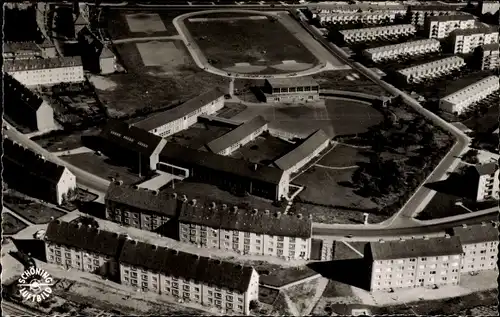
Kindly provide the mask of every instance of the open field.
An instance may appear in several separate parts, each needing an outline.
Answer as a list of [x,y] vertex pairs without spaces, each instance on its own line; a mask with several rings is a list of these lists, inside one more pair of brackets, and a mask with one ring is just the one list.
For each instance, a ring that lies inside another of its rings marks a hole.
[[187,129],[177,133],[167,138],[167,142],[175,143],[195,149],[199,149],[211,141],[214,140],[228,132],[232,130],[230,127],[226,126],[218,125],[215,123],[196,123],[196,124]]
[[205,72],[196,66],[181,41],[155,41],[140,43],[123,43],[115,46],[121,60],[127,72],[123,74],[114,74],[106,77],[117,85],[113,90],[98,90],[99,97],[106,106],[110,117],[123,117],[127,118],[146,114],[180,104],[213,88],[220,87],[226,90],[229,83],[228,79]]
[[268,165],[270,164],[283,155],[287,153],[293,149],[295,145],[287,142],[278,138],[268,135],[261,135],[251,142],[247,143],[244,147],[241,147],[237,150],[231,154],[232,157],[247,160],[251,162],[264,164]]
[[7,207],[14,212],[25,218],[31,222],[37,224],[44,224],[54,219],[56,219],[66,214],[65,213],[50,207],[40,204],[40,203],[17,197],[6,195],[4,197],[4,202]]
[[[333,260],[338,260],[355,259],[362,258],[362,256],[353,250],[347,245],[344,242],[340,241],[334,241],[334,256]],[[348,244],[359,252],[363,253],[363,249],[365,244],[364,242],[347,242]]]
[[82,169],[98,176],[104,179],[108,180],[112,177],[116,179],[121,180],[126,184],[134,184],[144,179],[135,174],[130,172],[129,168],[115,165],[107,158],[103,156],[99,156],[92,153],[84,153],[82,154],[77,154],[65,156],[61,156],[62,159]]
[[316,289],[318,285],[318,279],[313,279],[313,280],[302,283],[298,285],[293,286],[285,290],[285,293],[289,296],[292,303],[296,306],[297,310],[302,315],[308,307],[316,292]]
[[326,71],[312,75],[318,82],[321,89],[332,89],[358,92],[380,96],[390,96],[390,94],[382,88],[357,72],[352,70],[335,70],[333,71]]
[[[283,61],[294,61],[297,70],[306,69],[311,67],[318,62],[312,53],[280,22],[280,18],[273,18],[265,17],[265,19],[244,19],[227,21],[215,20],[207,22],[194,22],[188,19],[183,22],[211,65],[218,68],[230,71],[244,71],[244,68],[248,68],[248,72],[260,72],[273,73],[288,72],[292,69],[281,67],[287,63]],[[195,18],[210,18],[210,13],[197,16]]]
[[25,224],[20,220],[8,213],[2,213],[2,233],[10,235],[11,234],[15,234],[20,231],[27,227],[27,225]]
[[339,167],[343,168],[348,167],[357,166],[358,162],[369,162],[369,158],[362,154],[362,149],[356,148],[352,146],[341,144],[337,144],[333,150],[321,158],[316,164],[331,167]]
[[349,100],[332,98],[325,99],[325,105],[336,136],[354,134],[367,132],[368,128],[381,122],[383,118],[382,114],[378,110],[367,104],[353,100]]

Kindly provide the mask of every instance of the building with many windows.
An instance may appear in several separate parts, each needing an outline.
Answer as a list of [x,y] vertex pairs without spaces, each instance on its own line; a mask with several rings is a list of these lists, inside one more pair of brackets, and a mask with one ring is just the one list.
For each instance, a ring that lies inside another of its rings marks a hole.
[[424,40],[419,40],[402,43],[367,49],[363,50],[363,55],[375,62],[394,59],[400,56],[407,55],[417,55],[435,52],[437,52],[440,50],[441,46],[439,41],[434,39],[426,39]]
[[500,7],[500,3],[497,1],[489,1],[479,0],[478,3],[478,11],[483,15],[489,13],[493,15],[494,15],[499,12]]
[[393,23],[396,18],[396,13],[388,11],[377,11],[375,12],[337,12],[333,13],[329,12],[319,12],[313,14],[313,18],[317,19],[321,24],[346,24],[357,23],[374,24],[389,23]]
[[400,24],[396,25],[384,26],[376,27],[355,29],[341,30],[339,31],[340,39],[346,42],[360,42],[373,41],[385,37],[392,37],[396,36],[400,37],[405,36],[409,36],[415,34],[416,30],[415,26],[408,24]]
[[469,108],[473,104],[483,99],[496,91],[500,88],[499,77],[497,76],[490,76],[483,79],[445,97],[440,100],[440,108],[448,112],[460,114]]
[[495,69],[500,67],[500,61],[499,57],[500,51],[500,46],[498,43],[496,43],[483,45],[477,48],[474,52],[474,62],[480,70],[490,70]]
[[461,68],[465,66],[465,62],[463,58],[456,56],[451,56],[431,62],[417,65],[402,69],[398,70],[396,73],[401,77],[408,83],[417,83],[423,80],[431,78],[435,78],[443,75],[450,72]]
[[87,226],[80,223],[69,223],[56,220],[49,223],[44,237],[45,243],[47,262],[58,265],[66,269],[72,268],[112,278],[117,280],[119,273],[119,266],[117,260],[124,242],[124,238],[115,233],[110,232]]
[[21,60],[42,58],[42,51],[38,45],[34,42],[4,42],[3,45],[3,51],[2,53],[4,60]]
[[170,109],[145,119],[134,124],[135,127],[145,130],[162,137],[166,137],[188,128],[197,122],[198,116],[203,115],[209,115],[214,113],[223,108],[224,104],[224,97],[225,93],[220,89],[216,88],[200,95],[172,109]]
[[473,174],[474,182],[477,182],[477,191],[476,200],[478,201],[493,200],[491,199],[498,200],[499,198],[499,170],[498,166],[496,162],[492,162],[480,165],[477,165],[473,170]]
[[3,78],[4,80],[4,114],[16,123],[34,130],[43,131],[49,131],[55,129],[56,125],[54,119],[54,112],[51,106],[45,100],[23,85],[9,74],[5,73]]
[[446,16],[464,14],[455,7],[456,6],[442,5],[417,5],[408,7],[407,16],[410,20],[412,24],[416,25],[418,27],[424,27],[426,21],[429,17],[440,16]]
[[315,101],[319,100],[319,83],[310,76],[303,76],[305,77],[283,78],[269,78],[265,80],[265,84],[263,88],[263,92],[267,102],[294,102]]
[[257,116],[242,124],[218,138],[206,144],[205,147],[213,153],[221,155],[229,155],[240,147],[250,142],[268,129],[268,122],[261,116]]
[[26,195],[48,202],[59,205],[63,203],[68,194],[76,189],[76,177],[65,167],[48,160],[27,148],[3,136],[3,155],[2,159],[3,167],[3,180],[12,188]]
[[429,38],[441,39],[445,38],[453,31],[459,29],[471,29],[475,27],[476,23],[475,18],[471,15],[451,15],[449,16],[438,16],[428,17],[425,22],[425,30]]
[[453,53],[458,54],[464,54],[471,53],[479,46],[487,44],[498,43],[498,38],[499,34],[498,31],[488,27],[481,26],[474,29],[455,30],[450,33],[450,41],[452,45],[453,49]]
[[9,74],[24,85],[28,86],[49,85],[64,83],[81,82],[85,80],[81,57],[58,57],[60,58],[38,59],[16,60],[15,61],[9,60],[5,61],[4,67],[4,71]]
[[180,234],[180,240],[187,243],[196,244],[203,247],[231,250],[241,254],[265,255],[289,259],[298,259],[309,260],[311,252],[312,222],[311,218],[300,215],[294,215],[266,210],[246,210],[235,206],[219,205],[213,203],[209,205],[193,200],[184,204],[179,216]]
[[368,263],[371,276],[370,283],[370,290],[372,291],[414,287],[432,287],[435,285],[458,285],[460,280],[461,266],[461,262],[463,250],[459,238],[447,236],[446,237],[392,241],[370,242],[365,249],[365,259]]
[[476,225],[467,225],[465,224],[460,227],[453,228],[453,235],[459,238],[463,248],[464,252],[461,268],[461,272],[474,272],[484,270],[497,270],[497,263],[499,239],[498,226],[496,223],[492,224],[483,223]]
[[250,301],[258,300],[259,284],[259,276],[253,267],[245,266],[170,249],[133,240],[127,240],[119,257],[121,283],[143,291],[147,291],[178,299],[181,302],[190,302],[206,306],[219,308],[223,312],[230,314],[246,315],[250,314]]

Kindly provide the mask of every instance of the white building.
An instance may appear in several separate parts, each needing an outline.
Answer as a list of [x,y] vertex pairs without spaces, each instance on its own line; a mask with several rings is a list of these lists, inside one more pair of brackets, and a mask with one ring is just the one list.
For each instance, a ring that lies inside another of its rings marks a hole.
[[478,183],[476,200],[478,201],[493,200],[491,199],[498,200],[499,198],[499,172],[498,165],[494,162],[476,166],[475,171],[475,176],[477,179],[477,183]]
[[479,27],[477,28],[461,30],[455,30],[450,33],[450,39],[453,44],[453,53],[458,54],[465,54],[473,52],[476,48],[483,45],[488,44],[498,43],[498,37],[499,35],[498,30],[494,30],[488,27]]
[[381,11],[375,12],[342,12],[334,13],[320,12],[312,16],[319,20],[323,24],[330,24],[328,23],[337,24],[364,23],[367,24],[379,24],[385,22],[394,22],[397,13]]
[[428,17],[425,23],[425,28],[426,32],[430,38],[434,38],[439,39],[445,38],[453,31],[459,29],[470,29],[475,27],[475,18],[471,15],[452,15],[448,16],[436,16]]
[[250,314],[250,301],[258,300],[259,284],[259,276],[253,267],[240,265],[225,261],[218,260],[200,256],[128,239],[124,245],[119,259],[121,284],[126,285],[145,292],[151,292],[176,299],[180,302],[190,302],[206,306],[219,308],[221,312],[229,314],[246,315]]
[[377,27],[356,29],[343,30],[339,31],[342,38],[345,42],[357,42],[372,41],[384,37],[403,36],[407,36],[415,34],[416,30],[415,26],[408,24],[401,24],[399,25],[394,25]]
[[498,227],[497,223],[491,224],[483,223],[479,225],[462,225],[462,227],[453,228],[453,235],[458,237],[460,239],[464,252],[461,270],[463,273],[468,272],[475,272],[485,270],[497,270],[497,263],[499,239],[498,236]]
[[409,83],[418,82],[428,78],[435,78],[465,66],[465,62],[463,58],[456,56],[453,56],[445,58],[439,60],[410,67],[399,70],[397,73],[402,77]]
[[500,3],[497,1],[489,1],[479,0],[478,2],[478,6],[479,12],[483,15],[487,13],[494,15],[499,11],[500,7]]
[[214,113],[223,108],[224,104],[224,92],[218,88],[207,92],[188,101],[174,108],[152,116],[134,124],[134,126],[145,130],[162,137],[166,137],[188,128],[197,122],[199,115],[209,115]]
[[408,13],[411,23],[419,27],[424,27],[426,19],[433,16],[445,16],[461,14],[457,7],[453,6],[445,5],[417,5],[413,6],[409,6]]
[[405,55],[417,55],[440,51],[441,46],[439,41],[434,39],[426,39],[424,40],[419,40],[402,43],[367,49],[363,50],[363,54],[371,60],[375,62],[394,59],[400,56]]
[[80,57],[63,57],[59,58],[39,59],[5,61],[4,67],[4,71],[26,86],[51,85],[62,83],[81,82],[85,80],[83,67]]
[[470,105],[481,100],[492,93],[499,89],[499,77],[495,76],[489,76],[460,90],[445,97],[440,100],[440,108],[445,111],[459,114],[466,110]]
[[476,62],[481,70],[486,70],[495,69],[500,66],[500,62],[499,55],[500,47],[498,43],[492,43],[494,44],[489,44],[481,46],[476,49],[474,58],[476,59],[475,63]]

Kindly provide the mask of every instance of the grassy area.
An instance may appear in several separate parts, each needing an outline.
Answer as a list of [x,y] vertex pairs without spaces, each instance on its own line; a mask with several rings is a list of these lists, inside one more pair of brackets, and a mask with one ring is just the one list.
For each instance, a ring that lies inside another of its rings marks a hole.
[[485,114],[482,114],[478,116],[474,116],[462,122],[465,125],[472,130],[479,133],[490,133],[498,128],[499,124],[498,119],[500,116],[500,108],[496,105],[493,104],[488,110]]
[[220,117],[227,119],[230,119],[247,108],[247,106],[241,104],[235,103],[227,103],[226,101],[223,108],[216,113],[217,116]]
[[272,316],[293,316],[293,314],[291,313],[287,303],[284,296],[285,296],[281,291],[278,297],[275,302],[274,301],[272,312],[269,314]]
[[82,136],[93,136],[98,135],[99,132],[97,128],[93,128],[83,131],[76,131],[72,132],[64,131],[55,131],[44,135],[30,138],[39,145],[46,149],[50,152],[54,152],[70,150],[78,148],[83,146],[82,140]]
[[332,280],[330,280],[327,285],[327,286],[324,291],[322,297],[328,297],[326,298],[337,297],[348,297],[353,295],[352,287],[350,285],[336,281]]
[[290,297],[291,302],[296,306],[297,310],[300,314],[304,313],[308,307],[315,294],[318,283],[318,278],[298,285],[293,286],[285,290],[286,294]]
[[[186,19],[184,22],[190,33],[210,63],[216,67],[221,68],[231,67],[238,63],[248,63],[255,65],[269,66],[280,64],[286,60],[293,60],[299,63],[317,63],[316,57],[299,41],[275,17],[256,20],[214,21],[204,22],[192,22]],[[211,14],[197,16],[195,18],[210,17]],[[272,69],[275,73],[281,70]],[[271,67],[265,71],[271,71]]]
[[333,150],[321,158],[316,164],[332,167],[337,167],[341,168],[355,166],[360,162],[368,162],[369,160],[367,156],[363,155],[363,149],[354,147],[349,145],[340,144],[336,144]]
[[[338,260],[355,259],[362,258],[362,256],[353,250],[343,242],[341,241],[334,241],[334,255],[333,260]],[[363,253],[364,243],[362,242],[348,242],[348,244],[361,253]]]
[[279,291],[276,289],[269,288],[264,286],[260,286],[259,289],[259,302],[271,305],[275,302],[279,295]]
[[215,123],[206,124],[208,123],[198,123],[185,130],[181,131],[167,138],[167,142],[175,143],[189,147],[195,149],[199,149],[211,141],[214,140],[232,130],[232,128],[227,126],[218,125]]
[[381,122],[383,118],[382,114],[379,111],[367,104],[358,102],[354,100],[348,100],[332,98],[325,99],[325,105],[328,112],[329,119],[331,120],[335,136],[348,135],[367,132],[368,128]]
[[321,89],[330,89],[351,91],[382,96],[390,96],[390,94],[367,78],[360,74],[352,70],[335,70],[333,71],[327,71],[312,75],[318,82]]
[[26,228],[28,226],[25,224],[20,220],[11,215],[11,214],[2,212],[2,233],[10,235],[11,234],[15,234],[20,231]]
[[122,180],[126,184],[134,184],[142,180],[143,178],[131,172],[127,167],[115,165],[110,160],[103,156],[99,156],[92,153],[84,153],[82,154],[77,154],[65,156],[61,156],[62,159],[86,171],[108,180],[113,177],[116,179]]
[[53,219],[56,219],[64,215],[65,213],[50,207],[41,204],[37,202],[32,201],[18,197],[10,196],[6,195],[4,198],[5,205],[14,212],[25,218],[31,222],[37,224],[44,224],[49,222]]
[[[97,90],[99,97],[106,106],[109,117],[126,118],[148,114],[156,110],[163,109],[180,104],[216,87],[227,89],[229,83],[228,79],[203,71],[195,65],[186,49],[181,41],[164,41],[160,42],[147,42],[152,45],[148,54],[152,55],[153,60],[145,60],[156,64],[158,66],[146,66],[136,44],[132,43],[117,44],[115,47],[127,73],[115,74],[106,77],[117,85],[113,90]],[[157,45],[158,49],[154,50]]]
[[253,266],[260,275],[260,285],[267,285],[275,287],[280,287],[291,283],[317,274],[315,271],[305,266],[297,267],[283,267],[278,265],[267,263],[263,261],[248,261],[244,263],[246,263]]
[[72,211],[78,208],[78,205],[88,203],[93,201],[97,199],[98,195],[77,187],[76,191],[76,195],[74,199],[72,201],[66,202],[61,205],[61,209],[62,208],[68,211]]
[[278,138],[268,135],[264,136],[261,136],[250,142],[236,151],[231,154],[232,157],[247,160],[251,162],[259,163],[268,165],[270,164],[280,157],[284,155],[293,149],[295,145],[287,142]]

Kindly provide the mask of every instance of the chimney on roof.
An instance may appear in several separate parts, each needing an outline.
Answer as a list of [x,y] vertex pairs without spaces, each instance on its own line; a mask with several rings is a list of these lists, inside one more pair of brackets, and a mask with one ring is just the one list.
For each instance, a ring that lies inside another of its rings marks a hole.
[[233,208],[232,208],[235,213],[238,211],[238,207],[237,206],[233,206]]
[[481,226],[484,226],[482,227],[486,226],[486,222],[481,222]]
[[82,223],[80,222],[79,223],[78,221],[77,226],[79,229],[82,225]]
[[258,165],[256,162],[253,166],[254,171],[257,171],[258,167]]
[[154,196],[158,196],[159,195],[159,191],[158,190],[154,190],[152,191]]
[[186,195],[182,195],[181,201],[182,199],[183,202],[187,202],[188,200],[187,196]]
[[138,190],[139,190],[139,186],[137,185],[133,185],[133,189]]
[[152,250],[155,250],[159,247],[157,245],[153,244],[152,246]]
[[401,236],[399,240],[401,241],[399,242],[403,242],[406,240],[402,237]]
[[222,209],[225,210],[227,209],[227,204],[222,204]]
[[137,244],[137,241],[132,239],[131,238],[131,243],[135,245]]
[[252,214],[255,215],[258,213],[258,209],[254,208],[252,211]]
[[462,224],[463,229],[464,228],[467,228],[467,224]]
[[55,223],[57,224],[61,224],[61,221],[60,220],[56,220]]
[[173,251],[174,255],[178,255],[179,253],[179,251],[177,250],[175,250]]
[[216,203],[215,202],[211,202],[210,207],[210,208],[215,209],[216,207]]
[[300,219],[304,218],[303,217],[303,215],[299,213],[298,215],[297,213],[297,218]]
[[384,243],[385,241],[383,239],[379,239],[379,243]]
[[493,222],[493,226],[494,228],[498,228],[498,223],[497,222]]
[[89,228],[93,228],[92,227],[90,224],[86,226]]
[[50,218],[51,221],[55,219],[52,215]]
[[266,215],[269,215],[270,213],[271,212],[267,209],[264,211]]
[[423,239],[424,240],[429,240],[429,237],[428,236],[424,236]]
[[217,261],[216,259],[216,263],[219,265],[223,264],[222,263],[222,261],[218,259]]
[[175,193],[172,193],[173,200],[174,199],[178,198],[177,197],[177,193],[173,192]]
[[450,238],[451,236],[449,234],[445,234],[445,238]]
[[196,206],[197,200],[196,199],[192,199],[191,204],[192,206]]
[[118,180],[116,183],[116,184],[121,186],[123,183],[123,181],[122,180]]
[[308,218],[312,220],[313,218],[312,214],[309,214]]
[[281,213],[279,210],[278,212],[276,212],[275,216],[277,217],[275,218],[280,218],[281,217]]

